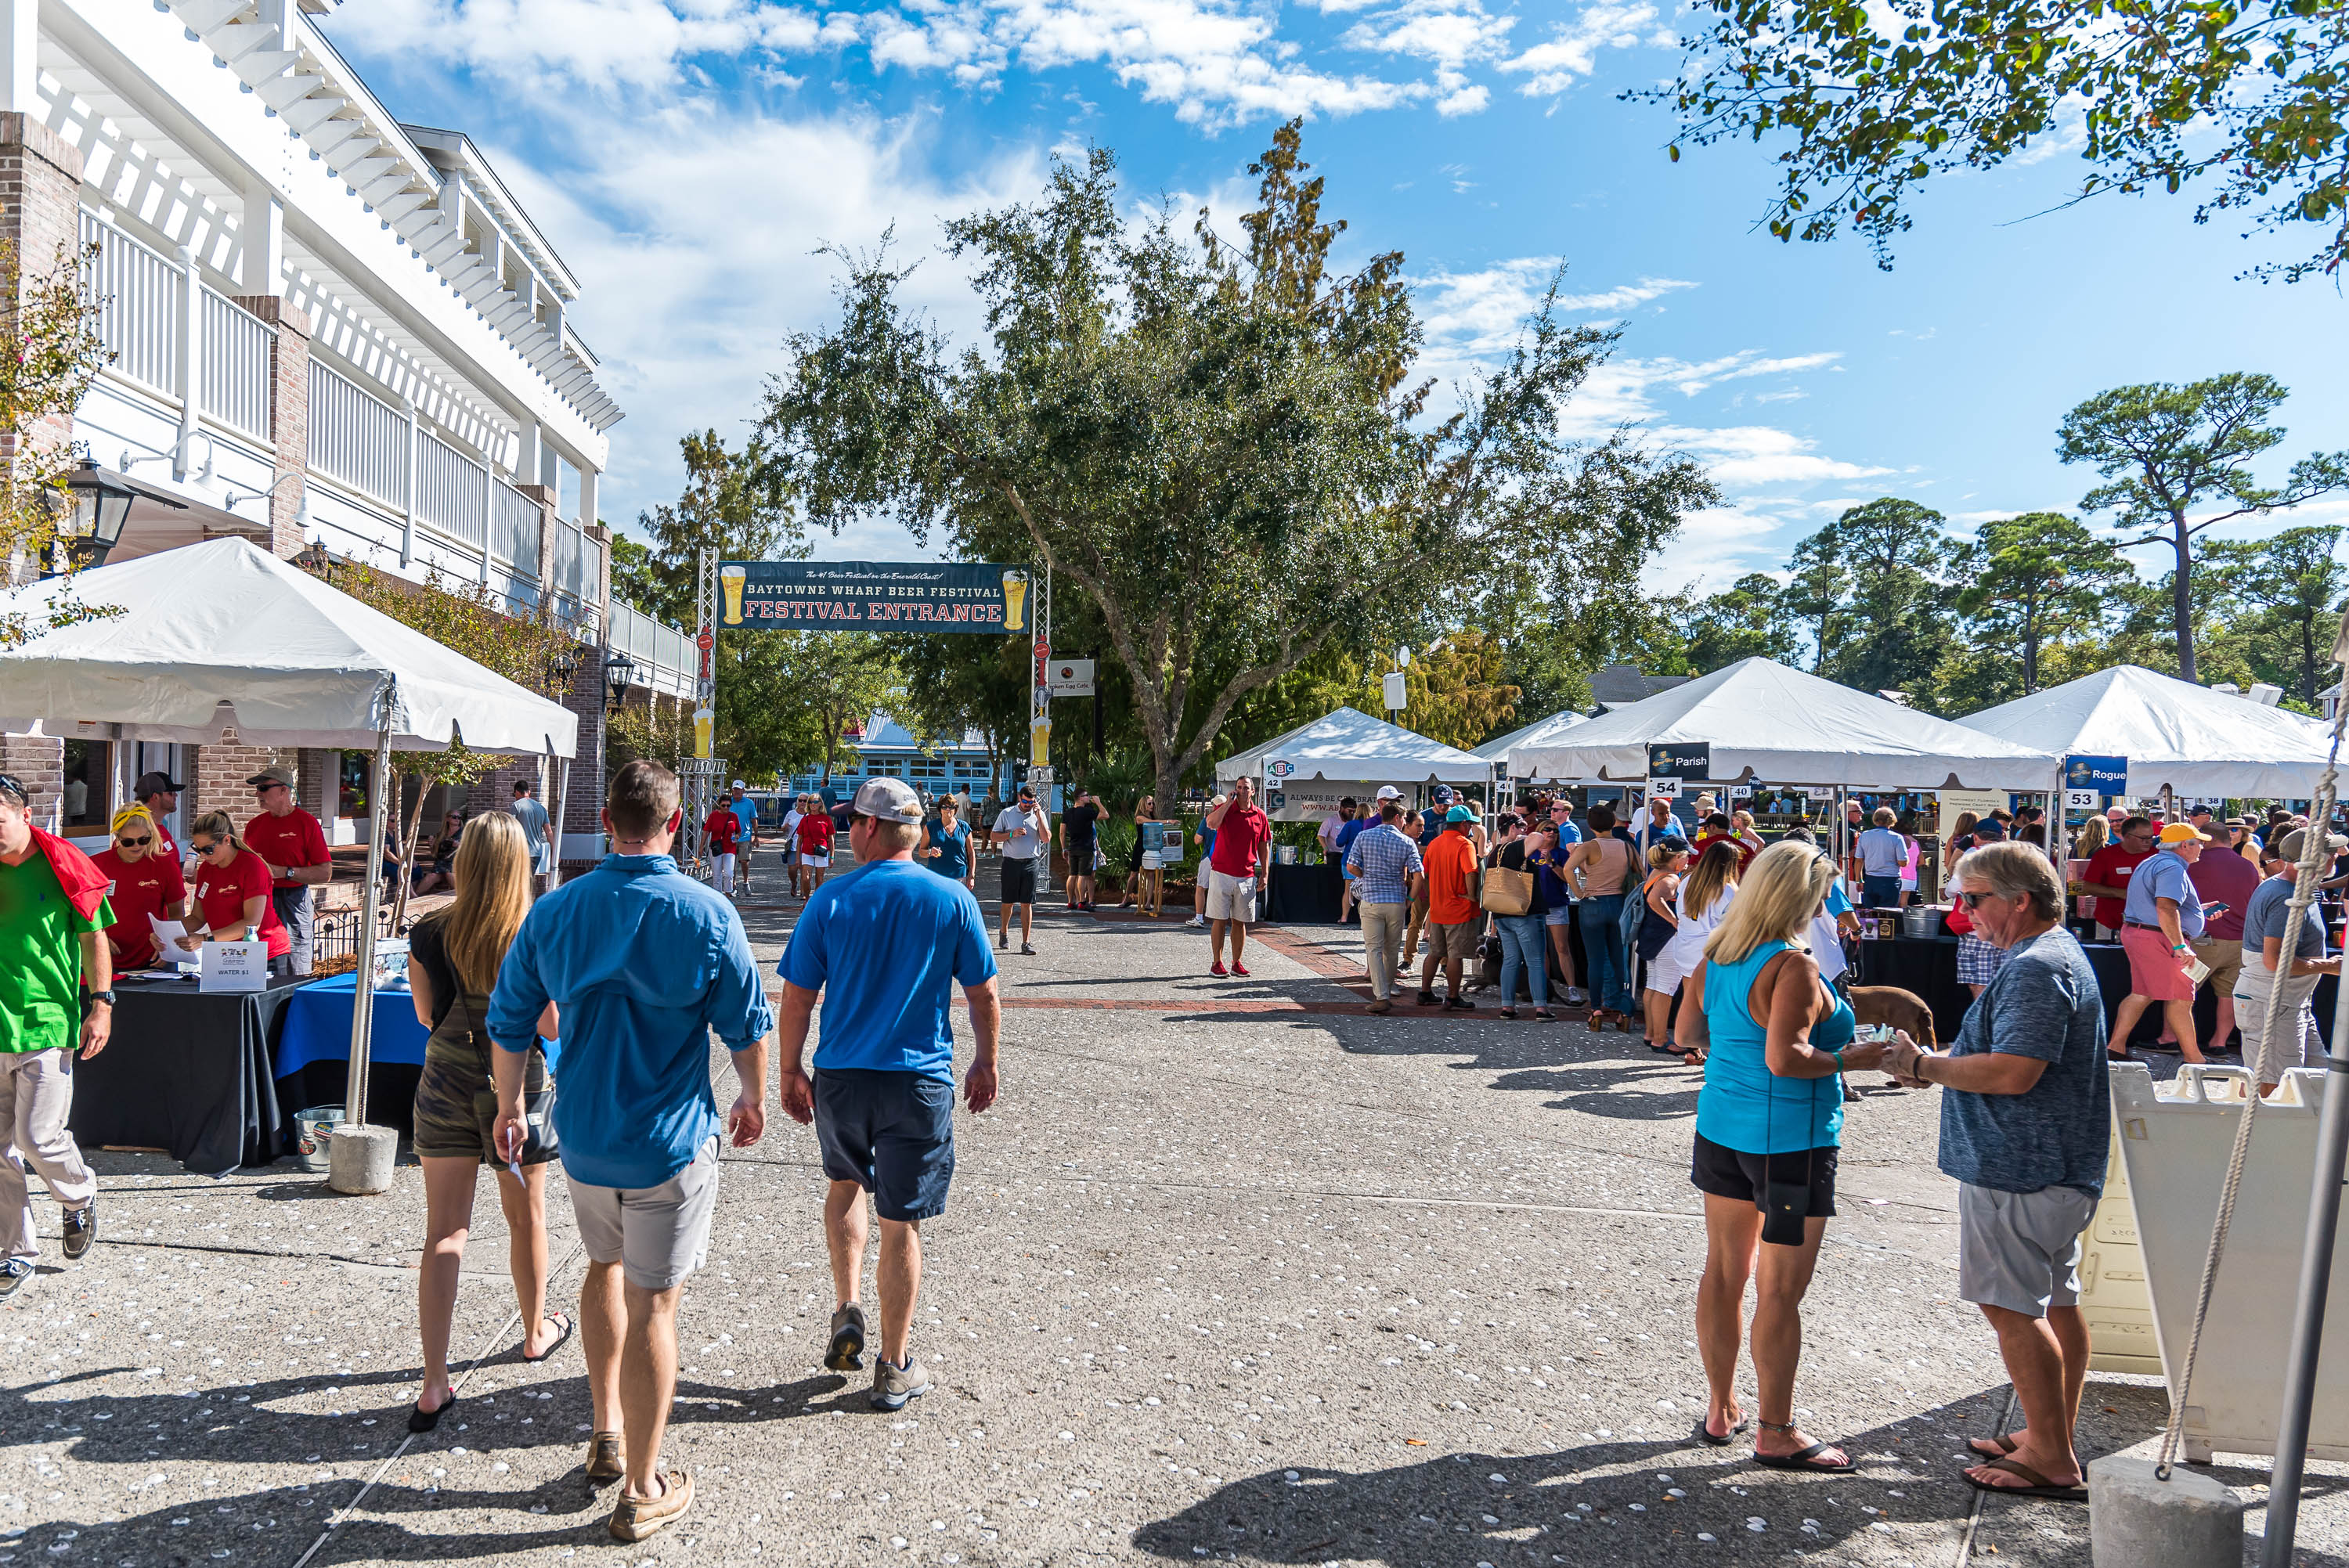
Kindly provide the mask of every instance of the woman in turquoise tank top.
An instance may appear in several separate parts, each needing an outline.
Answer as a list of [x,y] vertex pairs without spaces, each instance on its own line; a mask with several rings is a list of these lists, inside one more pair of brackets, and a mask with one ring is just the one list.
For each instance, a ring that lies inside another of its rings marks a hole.
[[1713,1446],[1726,1446],[1746,1427],[1734,1393],[1746,1284],[1756,1285],[1751,1340],[1760,1398],[1754,1460],[1768,1468],[1840,1473],[1855,1467],[1841,1449],[1811,1439],[1793,1421],[1794,1386],[1801,1343],[1800,1306],[1834,1203],[1834,1179],[1843,1110],[1842,1072],[1879,1067],[1885,1047],[1857,1044],[1850,1006],[1823,983],[1804,938],[1836,875],[1834,859],[1809,843],[1788,841],[1756,856],[1689,980],[1687,993],[1702,1006],[1682,1009],[1680,1041],[1705,1055],[1691,1178],[1704,1196],[1708,1252],[1696,1309],[1698,1338],[1710,1391],[1707,1412],[1694,1435]]

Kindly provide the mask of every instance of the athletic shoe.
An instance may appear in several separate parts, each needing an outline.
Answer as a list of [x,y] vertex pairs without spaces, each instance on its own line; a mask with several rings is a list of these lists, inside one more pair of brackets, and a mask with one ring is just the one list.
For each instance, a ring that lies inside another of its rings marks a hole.
[[998,930],[996,944],[999,950],[1007,949],[1009,944],[1008,931]]
[[1209,973],[1211,976],[1220,978],[1227,976],[1227,972],[1222,962],[1218,961],[1212,964]]
[[1186,927],[1197,929],[1205,929],[1208,923],[1201,916],[1195,915],[1185,922]]
[[1036,952],[1031,944],[1022,941],[1019,949],[1020,954],[1024,955],[1035,955]]
[[1476,1005],[1464,996],[1451,996],[1444,1005],[1446,1010],[1476,1010]]
[[606,1526],[613,1538],[630,1542],[641,1541],[685,1516],[694,1501],[694,1486],[689,1474],[681,1469],[663,1473],[667,1490],[657,1499],[639,1499],[624,1491]]
[[860,1304],[851,1303],[836,1309],[831,1319],[831,1336],[823,1362],[824,1367],[836,1371],[851,1371],[861,1369],[861,1356],[866,1339],[866,1321]]
[[1581,987],[1568,987],[1565,994],[1564,999],[1567,1004],[1572,1006],[1587,1006],[1589,1000],[1588,993]]
[[67,1261],[78,1260],[86,1255],[98,1238],[98,1229],[94,1202],[66,1211],[63,1219],[63,1253]]
[[918,1359],[910,1356],[902,1367],[876,1354],[870,1403],[877,1409],[894,1411],[901,1408],[912,1398],[926,1394],[932,1387],[930,1377]]
[[19,1258],[0,1259],[0,1301],[13,1296],[34,1272],[34,1265]]
[[1243,965],[1236,961],[1231,966],[1231,972],[1234,976],[1246,978],[1251,976],[1250,971]]
[[1417,1006],[1423,1007],[1432,1006],[1437,1005],[1438,998],[1433,991],[1422,989],[1417,995],[1415,1000]]

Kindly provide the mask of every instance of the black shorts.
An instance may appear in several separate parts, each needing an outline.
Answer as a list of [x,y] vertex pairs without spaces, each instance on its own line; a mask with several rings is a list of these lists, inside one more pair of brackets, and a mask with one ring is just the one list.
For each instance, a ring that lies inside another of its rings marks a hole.
[[1071,870],[1070,874],[1073,876],[1090,876],[1093,874],[1096,846],[1094,840],[1088,839],[1081,841],[1071,841],[1067,851]]
[[817,1072],[814,1080],[814,1119],[825,1175],[833,1181],[854,1181],[872,1193],[880,1217],[894,1221],[916,1221],[942,1214],[954,1166],[951,1124],[956,1088],[951,1081],[904,1071],[832,1070]]
[[1801,1184],[1807,1178],[1810,1192],[1809,1217],[1829,1218],[1835,1216],[1835,1182],[1838,1149],[1832,1147],[1765,1155],[1733,1150],[1698,1133],[1695,1138],[1691,1173],[1692,1182],[1703,1193],[1762,1206],[1763,1193],[1769,1181]]
[[1006,904],[1031,904],[1035,902],[1038,857],[1021,859],[1006,857],[1002,861],[1000,903]]

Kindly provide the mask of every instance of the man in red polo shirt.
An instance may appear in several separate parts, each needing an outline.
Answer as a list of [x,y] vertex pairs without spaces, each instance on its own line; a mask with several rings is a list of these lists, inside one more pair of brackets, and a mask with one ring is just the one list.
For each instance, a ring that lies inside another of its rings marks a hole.
[[2137,868],[2155,853],[2156,828],[2147,817],[2130,816],[2119,824],[2117,841],[2106,846],[2090,858],[2082,879],[2084,891],[2094,897],[2093,916],[2097,924],[2116,935],[2123,927],[2127,885]]
[[246,847],[261,858],[273,878],[272,903],[291,941],[289,955],[294,975],[305,975],[313,972],[314,913],[312,888],[331,879],[331,859],[325,832],[317,819],[295,804],[292,773],[274,767],[251,777],[247,782],[256,789],[263,812],[248,822],[243,833]]
[[1226,933],[1229,932],[1231,958],[1229,974],[1247,978],[1250,973],[1242,963],[1247,926],[1257,917],[1257,896],[1268,871],[1269,820],[1254,803],[1252,780],[1244,777],[1237,782],[1227,800],[1206,817],[1204,829],[1214,835],[1214,849],[1209,859],[1206,913],[1210,923],[1211,975],[1221,977],[1227,973],[1222,958]]

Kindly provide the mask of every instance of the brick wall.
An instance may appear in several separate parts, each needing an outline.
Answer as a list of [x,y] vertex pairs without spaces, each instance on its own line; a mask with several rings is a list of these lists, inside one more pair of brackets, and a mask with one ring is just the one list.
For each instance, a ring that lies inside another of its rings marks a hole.
[[26,785],[34,822],[54,832],[58,825],[63,780],[64,747],[61,739],[40,737],[0,737],[0,772],[11,773]]
[[[79,203],[84,164],[81,153],[47,127],[20,112],[0,113],[0,238],[16,244],[21,268],[36,275],[48,273],[70,255],[78,240]],[[68,415],[38,433],[42,438],[62,444],[70,439],[72,425]],[[13,306],[19,278],[0,275],[0,292]]]
[[299,759],[303,754],[294,749],[214,744],[196,748],[191,777],[181,781],[191,785],[191,792],[181,799],[191,824],[196,817],[213,810],[225,810],[240,829],[259,810],[255,792],[247,780],[263,768],[278,766],[295,769],[300,778]]
[[305,548],[298,521],[306,478],[309,346],[313,329],[306,315],[275,296],[241,296],[233,302],[276,327],[272,350],[271,434],[274,448],[274,480],[278,483],[271,497],[272,552],[282,559],[290,557]]
[[[569,833],[600,833],[600,815],[605,785],[605,686],[600,660],[584,657],[574,676],[568,691],[561,700],[580,720],[577,752],[570,766],[563,829]],[[551,811],[554,806],[550,795],[547,802]]]

